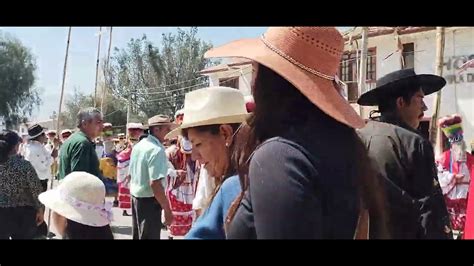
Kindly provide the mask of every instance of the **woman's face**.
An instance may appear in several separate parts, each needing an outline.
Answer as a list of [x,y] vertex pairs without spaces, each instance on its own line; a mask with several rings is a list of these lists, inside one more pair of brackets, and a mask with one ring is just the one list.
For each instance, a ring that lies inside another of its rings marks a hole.
[[67,222],[66,218],[57,213],[53,211],[52,214],[52,219],[54,226],[59,234],[63,237],[65,236],[65,233]]
[[230,154],[228,146],[230,146],[233,131],[231,125],[221,125],[218,134],[215,135],[209,132],[202,132],[190,127],[188,131],[188,138],[191,142],[193,147],[193,155],[194,159],[199,160],[200,163],[203,164],[209,175],[213,177],[220,177],[226,174],[230,164]]

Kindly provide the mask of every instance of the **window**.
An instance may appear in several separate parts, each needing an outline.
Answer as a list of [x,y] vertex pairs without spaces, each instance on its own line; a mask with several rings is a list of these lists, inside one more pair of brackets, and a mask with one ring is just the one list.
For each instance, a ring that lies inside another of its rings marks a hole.
[[239,89],[239,77],[237,76],[238,77],[223,78],[219,79],[219,86],[223,86],[232,88]]
[[372,82],[376,82],[376,49],[374,48],[370,48],[372,49],[368,49],[367,68],[366,77],[366,81],[370,83]]
[[[360,58],[360,52],[358,59],[355,52],[347,52],[343,54],[342,61],[340,65],[340,76],[341,80],[345,82],[348,87],[347,93],[349,102],[356,102],[359,96],[358,86],[358,82],[357,63]],[[376,48],[369,48],[368,51],[367,63],[366,72],[366,83],[376,83]]]
[[403,69],[410,68],[414,68],[414,43],[405,43],[407,44],[403,44],[402,59],[403,57],[402,68]]

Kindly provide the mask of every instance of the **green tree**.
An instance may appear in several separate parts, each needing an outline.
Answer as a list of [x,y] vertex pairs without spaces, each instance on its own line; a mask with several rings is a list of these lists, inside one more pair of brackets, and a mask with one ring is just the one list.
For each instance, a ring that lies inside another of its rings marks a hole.
[[87,95],[81,92],[79,88],[74,88],[73,94],[69,97],[65,99],[64,106],[64,111],[60,114],[61,124],[61,129],[67,128],[71,129],[76,128],[77,124],[76,123],[76,119],[78,112],[83,108],[90,107],[94,106],[93,95]]
[[178,28],[177,33],[162,34],[161,49],[151,43],[144,34],[141,39],[131,39],[126,48],[122,49],[115,48],[105,75],[107,84],[114,96],[127,102],[130,96],[132,113],[137,114],[143,114],[149,117],[158,114],[172,115],[183,106],[185,92],[207,86],[207,79],[197,73],[211,63],[209,59],[204,59],[204,53],[213,46],[209,43],[205,42],[197,37],[198,28],[194,27],[187,31]]
[[22,121],[26,115],[31,115],[33,109],[41,104],[39,96],[39,90],[34,87],[35,79],[34,73],[37,67],[33,56],[29,49],[22,44],[19,40],[10,35],[4,34],[0,32],[0,116],[6,117],[7,127],[10,128]]
[[[74,92],[70,97],[66,99],[64,104],[65,110],[61,114],[61,128],[69,128],[71,129],[76,127],[77,120],[76,122],[77,113],[83,108],[92,107],[94,103],[93,94],[88,95],[83,93],[78,88],[74,88]],[[108,122],[113,124],[113,126],[125,128],[127,116],[126,111],[126,107],[122,101],[118,99],[111,95],[107,95],[105,100],[104,113],[104,122]],[[136,116],[132,118],[137,119]]]

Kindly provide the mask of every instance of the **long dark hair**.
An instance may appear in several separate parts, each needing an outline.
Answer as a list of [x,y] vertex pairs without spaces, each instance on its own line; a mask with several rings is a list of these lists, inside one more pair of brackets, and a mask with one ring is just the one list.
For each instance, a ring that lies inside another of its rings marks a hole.
[[337,121],[319,109],[312,103],[289,82],[265,66],[259,64],[252,90],[256,106],[252,116],[247,120],[248,128],[241,133],[247,135],[244,147],[239,150],[240,154],[235,155],[236,164],[238,159],[238,170],[242,188],[242,192],[233,203],[227,215],[226,226],[230,223],[245,192],[248,188],[248,159],[253,150],[261,143],[267,139],[278,136],[284,136],[293,130],[297,130],[307,123],[317,123],[325,126],[327,132],[348,144],[346,153],[351,153],[350,158],[355,164],[356,178],[355,182],[357,186],[364,205],[368,208],[371,216],[377,221],[376,226],[377,237],[386,237],[384,202],[379,183],[371,168],[369,158],[364,145],[358,136],[355,130]]
[[22,140],[20,136],[14,132],[9,130],[3,130],[0,134],[0,163],[3,163],[7,161],[9,156],[12,151]]
[[65,239],[78,240],[112,240],[114,239],[112,231],[110,225],[108,225],[101,227],[94,227],[78,223],[71,220],[67,219],[67,223],[65,231]]

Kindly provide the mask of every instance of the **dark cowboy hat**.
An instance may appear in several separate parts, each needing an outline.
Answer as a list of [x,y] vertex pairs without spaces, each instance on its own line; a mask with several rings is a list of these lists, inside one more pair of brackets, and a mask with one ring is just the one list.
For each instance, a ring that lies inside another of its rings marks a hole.
[[34,124],[28,128],[28,131],[29,139],[33,139],[45,133],[45,132],[44,128],[40,125],[38,124]]
[[387,97],[392,96],[396,96],[401,93],[401,90],[415,86],[420,86],[426,96],[438,91],[446,85],[446,80],[442,77],[436,75],[424,74],[417,75],[412,67],[409,69],[404,69],[392,72],[377,80],[375,88],[365,93],[358,99],[357,104],[364,106],[376,106]]

